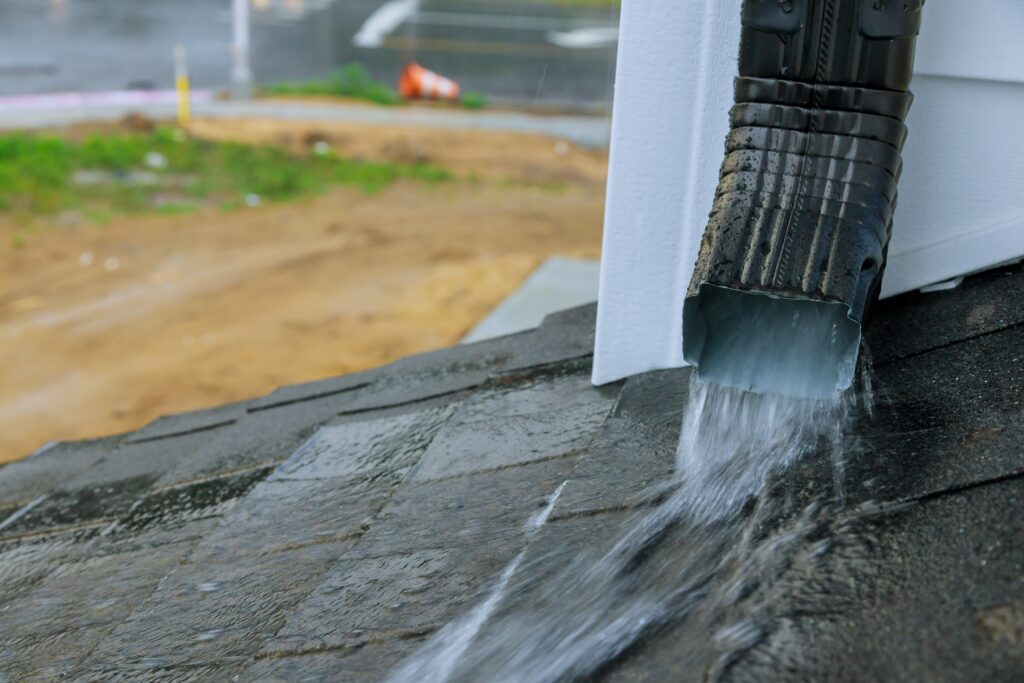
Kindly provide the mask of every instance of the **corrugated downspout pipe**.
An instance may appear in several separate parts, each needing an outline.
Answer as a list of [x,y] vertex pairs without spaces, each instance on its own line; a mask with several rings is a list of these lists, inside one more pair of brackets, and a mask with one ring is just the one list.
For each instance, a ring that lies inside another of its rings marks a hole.
[[703,377],[744,390],[823,398],[852,385],[864,320],[880,289],[902,165],[901,151],[907,132],[903,122],[913,101],[909,89],[924,0],[744,0],[742,14],[743,25],[735,99],[716,198],[684,307],[684,357]]

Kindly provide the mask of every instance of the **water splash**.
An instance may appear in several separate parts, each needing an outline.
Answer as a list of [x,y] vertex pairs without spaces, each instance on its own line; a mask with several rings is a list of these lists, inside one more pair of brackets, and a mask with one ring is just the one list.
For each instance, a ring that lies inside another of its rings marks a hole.
[[801,456],[826,444],[833,452],[842,450],[842,442],[853,404],[848,397],[840,394],[828,399],[804,399],[777,395],[750,393],[703,381],[692,376],[688,404],[685,414],[677,456],[677,474],[683,482],[674,503],[695,522],[708,523],[734,515],[745,501],[760,490],[771,472],[785,469]]
[[[438,633],[389,680],[394,683],[428,680],[552,683],[582,679],[612,661],[653,630],[686,617],[696,608],[732,605],[746,592],[748,583],[776,571],[788,549],[805,540],[814,526],[814,509],[795,524],[767,538],[756,539],[744,523],[744,505],[764,487],[770,475],[810,452],[838,448],[852,412],[853,400],[840,394],[828,399],[807,399],[752,393],[702,381],[693,375],[678,448],[675,490],[662,504],[631,517],[607,551],[584,553],[552,577],[519,581],[516,591],[508,589],[514,575],[521,570],[528,575],[555,558],[543,558],[523,567],[524,550],[504,571],[485,601]],[[749,647],[759,638],[756,624],[743,623],[718,631],[719,644],[735,650]],[[685,563],[678,560],[679,554],[659,553],[666,539],[685,544]],[[555,500],[550,504],[537,527],[546,519]]]
[[[396,682],[411,681],[423,681],[423,672],[430,672],[429,681],[446,681],[468,648],[476,638],[481,629],[503,600],[509,583],[519,568],[526,553],[524,549],[504,569],[484,600],[465,615],[447,625],[431,638],[427,646],[406,662],[388,679]],[[527,521],[526,530],[529,535],[535,534],[546,522],[557,501],[568,482],[564,480],[547,500],[543,508]]]

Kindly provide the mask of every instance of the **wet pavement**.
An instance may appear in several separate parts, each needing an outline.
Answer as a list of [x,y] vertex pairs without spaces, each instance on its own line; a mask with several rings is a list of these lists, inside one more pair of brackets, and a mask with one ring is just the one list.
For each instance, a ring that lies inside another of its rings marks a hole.
[[[158,420],[133,434],[53,446],[0,470],[0,680],[316,680],[381,681],[433,634],[492,595],[497,578],[505,573],[512,601],[499,602],[480,630],[486,638],[525,604],[544,600],[545,581],[581,556],[598,556],[636,519],[668,495],[689,370],[650,373],[599,389],[588,385],[595,308],[585,307],[550,316],[538,330],[409,358],[365,373],[281,389],[262,399]],[[660,568],[686,565],[705,569],[708,600],[662,619],[632,646],[601,662],[593,681],[1018,680],[1024,668],[1023,528],[1016,510],[1024,490],[1024,362],[1020,316],[1024,266],[975,275],[958,291],[905,296],[881,303],[867,338],[876,355],[873,418],[864,407],[847,445],[845,503],[838,503],[830,455],[824,451],[776,475],[739,518],[737,542],[722,550],[702,544],[700,530],[681,524],[669,525],[627,569],[630,580],[659,580]]]
[[[570,141],[586,147],[607,148],[611,134],[610,117],[595,115],[556,115],[497,110],[470,112],[447,109],[401,108],[370,108],[358,104],[336,103],[328,104],[256,101],[246,102],[220,101],[194,106],[194,114],[199,117],[230,119],[249,118],[385,125],[463,130],[475,130],[543,135]],[[154,111],[155,116],[173,117],[173,112],[165,107]],[[106,120],[117,117],[106,114]],[[0,128],[6,124],[0,121]]]
[[[252,66],[257,83],[324,76],[334,68],[355,61],[364,62],[378,79],[395,83],[403,63],[412,58],[459,81],[467,91],[478,91],[499,99],[577,106],[609,107],[613,80],[618,8],[593,8],[520,0],[482,3],[474,0],[423,0],[402,14],[397,24],[365,39],[368,22],[391,1],[383,0],[252,0]],[[199,0],[126,3],[119,0],[0,0],[0,96],[46,92],[173,88],[172,48],[179,42],[187,47],[192,87],[216,89],[228,85],[231,67],[229,0]]]

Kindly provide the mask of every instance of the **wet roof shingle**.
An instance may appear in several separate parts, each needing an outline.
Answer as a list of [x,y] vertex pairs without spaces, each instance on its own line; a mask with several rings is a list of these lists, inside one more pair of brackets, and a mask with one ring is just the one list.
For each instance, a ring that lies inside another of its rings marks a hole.
[[[509,561],[524,553],[509,581],[520,603],[540,598],[544,577],[610,542],[636,511],[653,505],[673,471],[688,370],[651,373],[600,389],[588,385],[594,306],[552,315],[535,331],[415,357],[357,375],[284,388],[259,400],[161,419],[133,434],[55,446],[0,470],[0,675],[13,680],[382,680],[405,655],[481,598]],[[875,354],[875,416],[861,416],[847,465],[846,504],[833,503],[831,462],[808,458],[775,478],[748,513],[747,534],[777,534],[792,547],[785,565],[759,566],[727,610],[700,610],[672,622],[604,664],[601,680],[1014,680],[1024,671],[1023,531],[1019,514],[1024,457],[1024,269],[1018,265],[974,276],[956,291],[902,297],[879,305],[867,342]],[[684,562],[696,551],[691,529],[673,528],[649,550],[661,562]],[[531,526],[556,489],[562,492],[544,525]]]

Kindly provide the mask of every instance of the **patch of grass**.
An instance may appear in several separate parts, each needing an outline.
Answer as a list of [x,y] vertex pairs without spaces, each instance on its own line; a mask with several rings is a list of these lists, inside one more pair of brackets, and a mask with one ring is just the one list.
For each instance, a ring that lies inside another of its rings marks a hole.
[[273,84],[262,88],[263,93],[271,95],[305,95],[345,97],[362,100],[384,105],[394,105],[403,104],[403,100],[391,86],[374,80],[364,65],[357,63],[352,63],[333,72],[326,78]]
[[66,202],[66,186],[72,170],[71,145],[63,140],[52,138],[32,138],[26,135],[0,136],[0,211],[25,208],[31,211],[52,212],[59,210]]
[[465,109],[474,110],[480,110],[486,108],[488,103],[487,97],[480,93],[471,92],[463,95],[461,99],[461,104]]
[[159,129],[151,133],[93,134],[77,142],[50,135],[17,133],[0,135],[0,212],[17,217],[47,216],[70,209],[92,222],[104,222],[113,216],[145,211],[175,213],[191,211],[206,206],[235,207],[245,205],[245,198],[255,194],[261,201],[283,201],[308,194],[322,192],[334,185],[354,186],[372,194],[403,178],[435,184],[453,178],[449,171],[430,165],[385,163],[342,158],[332,153],[296,155],[281,147],[247,145],[231,142],[215,142],[188,137],[176,129]]
[[199,205],[191,203],[167,203],[154,207],[154,211],[159,214],[170,215],[177,215],[190,213],[199,209]]

